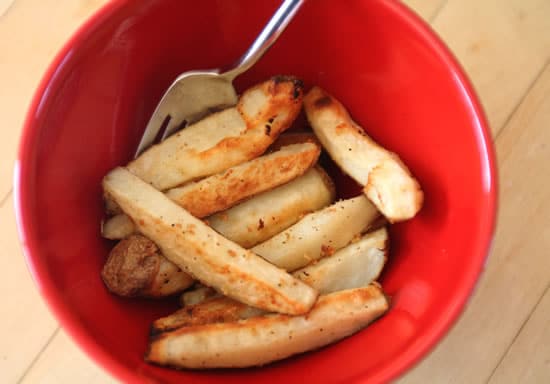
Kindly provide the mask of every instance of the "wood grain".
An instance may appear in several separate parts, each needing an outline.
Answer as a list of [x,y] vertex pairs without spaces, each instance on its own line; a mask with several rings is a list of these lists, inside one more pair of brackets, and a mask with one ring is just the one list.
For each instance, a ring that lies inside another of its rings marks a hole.
[[0,19],[0,82],[0,114],[2,118],[2,128],[0,144],[1,159],[0,164],[0,199],[11,189],[13,163],[16,153],[19,137],[27,110],[34,92],[47,67],[57,52],[77,27],[95,10],[108,0],[92,0],[80,1],[64,0],[56,1],[16,0]]
[[513,383],[522,383],[526,384],[531,383],[550,383],[550,344],[550,289],[547,288],[545,294],[524,326],[521,332],[508,351],[498,368],[490,379],[488,384]]
[[548,66],[501,134],[497,143],[501,183],[499,224],[492,254],[485,272],[477,290],[466,311],[459,322],[447,337],[425,361],[402,379],[401,383],[424,383],[427,377],[436,382],[479,383],[486,382],[550,282],[550,259],[547,254],[550,247],[550,227],[548,223],[550,208],[548,197],[550,186],[547,176],[550,159],[550,130],[547,125],[550,120],[550,66]]
[[532,84],[550,56],[550,0],[449,0],[438,14],[432,25],[458,58],[471,78],[480,96],[486,110],[494,134],[496,135]]
[[0,17],[1,17],[7,12],[14,2],[16,0],[0,0]]
[[11,196],[0,208],[0,249],[2,253],[0,260],[0,271],[4,271],[0,280],[0,292],[3,292],[2,299],[2,318],[0,322],[0,337],[2,348],[0,355],[0,383],[14,383],[21,377],[35,358],[41,351],[57,327],[56,323],[46,308],[35,286],[32,281],[21,252],[16,232],[14,213],[12,208],[13,203]]
[[431,21],[433,18],[442,8],[448,0],[403,0],[403,2],[412,9],[426,21]]
[[74,383],[83,384],[103,384],[116,383],[117,381],[96,365],[79,349],[75,345],[61,329],[52,341],[48,346],[47,353],[41,354],[32,367],[27,373],[20,384],[32,384],[36,383],[47,384]]

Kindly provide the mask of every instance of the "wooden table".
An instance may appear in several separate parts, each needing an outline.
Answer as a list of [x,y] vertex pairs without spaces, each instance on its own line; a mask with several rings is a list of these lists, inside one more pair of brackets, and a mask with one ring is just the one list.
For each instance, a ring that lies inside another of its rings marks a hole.
[[[550,65],[550,0],[406,0],[442,37],[456,54],[475,84],[488,115],[496,143],[500,174],[500,207],[498,228],[491,257],[474,296],[466,311],[452,331],[425,360],[399,380],[400,383],[550,383]],[[3,294],[0,321],[0,383],[107,383],[116,381],[86,357],[64,333],[43,303],[27,271],[19,248],[14,221],[12,187],[12,166],[24,115],[38,81],[57,50],[78,25],[107,0],[0,0],[0,184],[0,290]]]

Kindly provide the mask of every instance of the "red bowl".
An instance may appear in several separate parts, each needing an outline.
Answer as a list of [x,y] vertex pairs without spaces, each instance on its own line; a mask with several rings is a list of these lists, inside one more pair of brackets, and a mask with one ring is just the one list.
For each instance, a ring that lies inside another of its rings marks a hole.
[[302,78],[307,85],[319,84],[340,99],[374,138],[400,155],[420,181],[425,192],[425,206],[415,219],[392,227],[391,255],[382,282],[394,303],[388,314],[370,327],[335,345],[259,369],[194,372],[170,370],[146,364],[143,359],[150,321],[173,310],[176,303],[124,300],[107,293],[98,274],[111,245],[98,235],[102,210],[100,182],[108,170],[129,160],[158,100],[178,73],[188,70],[214,68],[231,63],[243,52],[281,1],[254,1],[114,0],[104,7],[73,36],[49,68],[33,100],[25,123],[15,172],[16,204],[19,231],[27,262],[40,291],[63,326],[93,359],[124,382],[201,382],[205,383],[292,382],[384,382],[396,377],[424,356],[446,333],[459,316],[483,268],[494,231],[496,204],[496,175],[494,155],[485,117],[469,82],[448,50],[420,19],[398,2],[388,0],[308,1],[277,43],[254,68],[237,80],[240,89],[275,74],[293,74]]

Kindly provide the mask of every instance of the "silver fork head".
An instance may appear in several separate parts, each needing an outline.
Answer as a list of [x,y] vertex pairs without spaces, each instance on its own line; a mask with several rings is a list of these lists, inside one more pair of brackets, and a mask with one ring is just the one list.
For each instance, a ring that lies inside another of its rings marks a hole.
[[191,71],[181,74],[172,84],[162,98],[147,125],[135,155],[136,157],[155,142],[162,128],[166,126],[160,140],[163,140],[180,128],[197,121],[213,111],[232,106],[237,103],[237,95],[230,79],[219,74],[219,70],[208,70],[204,71]]

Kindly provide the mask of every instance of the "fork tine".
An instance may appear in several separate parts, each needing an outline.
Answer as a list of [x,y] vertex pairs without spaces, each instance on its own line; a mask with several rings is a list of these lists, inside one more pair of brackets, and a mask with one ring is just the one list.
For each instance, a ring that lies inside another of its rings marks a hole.
[[175,132],[179,129],[182,122],[183,121],[179,121],[176,117],[172,117],[169,121],[167,126],[163,133],[161,140],[162,141]]
[[146,149],[154,143],[162,126],[164,121],[168,115],[161,107],[163,102],[161,101],[148,123],[142,137],[135,154],[135,157],[137,157]]
[[163,123],[163,119],[160,118],[161,114],[155,113],[150,120],[145,130],[141,140],[135,153],[135,157],[137,157],[147,148],[153,144]]

